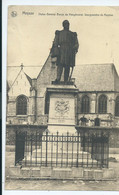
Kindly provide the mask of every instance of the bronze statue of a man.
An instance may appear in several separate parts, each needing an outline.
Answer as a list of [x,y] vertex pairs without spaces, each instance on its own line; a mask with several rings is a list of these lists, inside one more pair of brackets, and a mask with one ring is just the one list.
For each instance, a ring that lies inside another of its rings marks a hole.
[[57,57],[56,66],[57,64],[57,77],[55,81],[57,83],[59,83],[63,70],[63,66],[64,68],[64,82],[66,83],[69,79],[70,67],[72,67],[72,69],[75,65],[75,56],[78,51],[79,46],[76,32],[73,32],[69,30],[69,25],[70,25],[68,20],[64,20],[66,21],[63,21],[63,25],[64,29],[60,31],[56,30],[55,35],[55,37],[51,51],[51,57]]

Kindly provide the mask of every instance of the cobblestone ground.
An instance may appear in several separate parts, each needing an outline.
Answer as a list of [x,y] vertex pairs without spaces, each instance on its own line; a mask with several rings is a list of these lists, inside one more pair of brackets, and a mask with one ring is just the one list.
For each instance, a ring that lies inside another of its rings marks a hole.
[[28,181],[30,180],[25,181],[21,180],[7,180],[6,183],[5,189],[10,190],[47,190],[55,191],[59,190],[63,191],[67,190],[68,191],[102,191],[118,191],[119,189],[119,180],[117,181],[105,181],[107,182],[102,181],[98,182],[92,181],[78,181],[80,180],[74,181],[67,181],[49,180],[38,180],[36,181],[32,180]]

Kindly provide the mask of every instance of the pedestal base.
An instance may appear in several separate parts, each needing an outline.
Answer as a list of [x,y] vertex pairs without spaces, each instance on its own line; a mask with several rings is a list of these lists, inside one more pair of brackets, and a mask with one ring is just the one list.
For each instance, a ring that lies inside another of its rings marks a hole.
[[56,125],[48,124],[48,129],[50,134],[56,134],[58,132],[61,136],[62,134],[65,135],[67,134],[67,132],[72,135],[72,134],[76,134],[77,133],[77,129],[76,131],[75,126],[70,126],[66,125],[68,126],[60,125]]

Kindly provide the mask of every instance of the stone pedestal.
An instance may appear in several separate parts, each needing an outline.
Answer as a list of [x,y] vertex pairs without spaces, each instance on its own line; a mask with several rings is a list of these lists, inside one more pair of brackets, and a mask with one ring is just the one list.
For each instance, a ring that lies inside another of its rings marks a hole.
[[66,134],[68,131],[70,134],[74,134],[76,131],[75,127],[76,123],[76,115],[77,103],[77,99],[78,89],[73,85],[52,85],[47,88],[47,94],[49,98],[49,114],[48,125],[48,129],[50,132],[51,133],[56,133],[58,130],[59,134]]
[[[89,152],[81,151],[81,144],[80,135],[75,128],[77,123],[77,103],[78,89],[73,85],[52,85],[48,87],[47,86],[46,97],[47,103],[46,101],[47,110],[49,110],[48,119],[48,129],[43,133],[42,138],[41,145],[39,145],[39,148],[34,148],[34,149],[31,154],[27,155],[27,164],[29,164],[32,158],[32,163],[33,165],[38,164],[42,166],[61,167],[75,167],[82,166],[83,161],[83,165],[87,165],[87,158],[88,160],[88,167],[92,162],[91,155]],[[94,160],[93,163],[97,163]]]
[[[77,135],[77,130],[76,132],[75,126],[77,121],[76,117],[77,107],[77,101],[78,89],[73,85],[53,85],[53,84],[47,88],[47,95],[49,103],[49,107],[48,128],[48,136],[51,136],[51,140],[52,138],[52,133],[55,137],[56,135],[56,140],[58,139],[58,143],[57,142],[48,142],[47,149],[47,159],[50,163],[52,157],[52,160],[55,164],[55,160],[56,162],[61,164],[61,160],[63,159],[63,161],[67,163],[67,162],[71,164],[72,160],[72,142],[63,142],[59,140],[62,139],[61,135],[65,137],[63,139],[67,140],[67,136],[69,136],[68,140],[72,134]],[[77,144],[73,142],[73,156],[74,160],[73,160],[76,164],[76,158]],[[46,143],[42,143],[42,147],[43,151],[42,150],[42,155],[46,156]],[[80,144],[78,144],[78,149],[80,152]],[[44,132],[43,136],[45,135],[46,137],[46,132]]]

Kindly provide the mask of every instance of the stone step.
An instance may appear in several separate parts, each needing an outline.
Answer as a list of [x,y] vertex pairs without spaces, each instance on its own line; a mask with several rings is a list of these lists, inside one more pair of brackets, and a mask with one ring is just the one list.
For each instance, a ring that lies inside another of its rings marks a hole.
[[[60,151],[57,152],[59,153],[54,152],[54,150],[51,155],[51,150],[50,152],[48,149],[47,154],[50,158],[52,154],[52,158],[56,158],[56,156],[58,153],[58,158],[67,158],[67,151],[64,151],[63,153]],[[41,157],[41,156],[44,157],[46,156],[46,152],[44,149],[41,154],[41,150],[39,148],[36,152],[35,149],[32,153],[32,157],[42,158]],[[78,158],[83,158],[81,159],[85,158],[83,159],[87,158],[85,159],[91,158],[91,154],[87,152],[80,151],[79,153],[78,151]],[[76,157],[77,159],[77,152],[75,151],[74,150],[72,155],[72,152],[73,151],[68,151],[68,158],[71,158],[71,160],[73,155],[74,160]]]
[[[63,151],[63,155],[61,150],[58,150],[58,154],[57,152],[56,154],[57,149],[55,152],[54,149],[51,155],[51,150],[48,149],[47,152],[47,164],[50,165],[52,164],[54,166],[61,166],[63,163],[63,166],[67,166],[68,163],[68,166],[72,166],[73,163],[73,166],[77,166],[77,150],[73,151],[73,157],[72,154],[72,150],[68,151],[68,157],[67,154],[67,150]],[[27,166],[31,166],[31,163],[34,166],[41,166],[41,160],[44,167],[46,164],[46,150],[43,149],[41,154],[41,149],[37,149],[36,151],[35,148],[32,152],[32,154],[27,152],[27,154],[22,162],[22,165]],[[89,152],[85,152],[80,150],[78,153],[78,165],[80,166],[82,165],[86,167],[93,167],[95,165],[99,164],[99,160],[97,163],[97,160],[90,158],[92,157],[90,153]]]
[[[47,164],[54,165],[59,164],[61,167],[61,164],[64,164],[66,167],[67,163],[69,165],[77,165],[77,159],[69,159],[69,157],[67,161],[67,159],[59,159],[55,160],[57,159],[51,159],[50,157],[48,158],[47,159]],[[38,164],[36,165],[40,164],[39,165],[43,164],[41,165],[46,165],[46,158],[42,158],[42,162],[41,164],[41,159],[31,158],[31,156],[27,156],[27,159],[23,159],[22,164],[23,165],[25,165],[25,162],[27,166],[30,165],[35,165]],[[78,164],[81,165],[82,165],[82,164],[87,166],[90,165],[96,165],[100,163],[95,160],[89,159],[85,159],[81,160],[83,159],[78,159]]]
[[[70,141],[67,145],[67,142],[64,142],[62,146],[62,144],[60,141],[57,145],[57,142],[51,143],[52,142],[48,142],[47,144],[47,148],[50,152],[52,150],[56,151],[58,149],[60,151],[64,150],[63,151],[67,150],[67,146],[69,151],[70,151],[74,150],[72,151],[77,151],[77,147],[80,151],[81,146],[79,142],[78,146],[77,143],[73,143],[73,146],[71,142]],[[41,150],[41,146],[43,151],[43,149],[46,150],[46,143],[42,143],[42,147],[41,145],[40,148]]]

